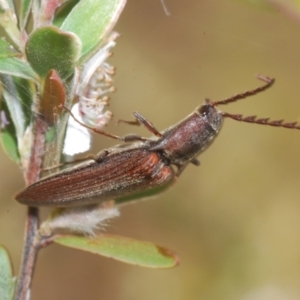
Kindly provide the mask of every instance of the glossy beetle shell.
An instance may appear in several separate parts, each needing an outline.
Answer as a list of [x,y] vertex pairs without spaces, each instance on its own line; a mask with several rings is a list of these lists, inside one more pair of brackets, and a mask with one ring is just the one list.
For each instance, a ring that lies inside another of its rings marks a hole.
[[143,149],[129,149],[120,153],[118,152],[110,154],[100,162],[94,162],[84,163],[78,166],[47,177],[27,187],[16,196],[18,202],[33,206],[70,206],[95,203],[99,203],[116,198],[116,197],[129,195],[138,191],[146,190],[166,184],[175,176],[172,167],[166,165],[164,159],[160,154]]
[[[161,137],[154,139],[143,139],[138,143],[124,144],[105,150],[109,154],[99,161],[88,162],[47,177],[27,187],[16,196],[16,200],[24,204],[32,206],[71,206],[98,203],[134,194],[165,185],[178,176],[189,163],[199,164],[196,158],[213,140],[217,135],[222,125],[223,119],[221,112],[211,104],[207,103],[203,105],[177,124],[162,132]],[[177,167],[177,174],[173,169],[173,165]],[[140,120],[146,120],[139,113]]]

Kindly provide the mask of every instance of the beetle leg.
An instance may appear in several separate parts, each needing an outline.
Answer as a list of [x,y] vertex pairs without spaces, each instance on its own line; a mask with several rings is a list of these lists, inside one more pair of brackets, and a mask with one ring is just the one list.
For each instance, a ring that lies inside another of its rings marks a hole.
[[71,116],[74,120],[75,121],[79,124],[88,129],[94,132],[108,137],[122,141],[124,141],[124,138],[116,135],[111,134],[105,131],[98,128],[92,127],[87,125],[81,121],[76,118],[69,108],[63,106],[65,110],[67,110]]
[[197,166],[200,166],[200,161],[196,158],[195,158],[190,161],[193,165]]
[[122,138],[124,142],[128,142],[143,141],[147,141],[148,139],[142,137],[136,134],[128,134],[122,137]]
[[177,169],[176,176],[177,177],[181,176],[180,175],[186,167],[188,164],[186,163],[182,164],[176,164]]
[[[183,164],[176,164],[177,169],[176,176],[177,177],[181,176],[180,175],[188,164],[189,163],[185,163]],[[193,159],[189,162],[196,166],[200,166],[200,161],[196,158]]]
[[135,112],[133,113],[135,117],[138,122],[146,127],[146,129],[156,136],[158,137],[162,137],[162,134],[156,129],[152,123],[139,113],[137,112]]
[[[139,113],[138,112],[134,112],[133,114],[136,119],[135,121],[132,121],[118,120],[118,124],[121,123],[126,123],[126,124],[138,126],[142,124],[145,128],[153,134],[158,137],[161,137],[162,135],[154,126],[152,123]],[[142,140],[140,139],[134,139],[137,140]],[[132,141],[134,140],[129,140]],[[144,138],[143,140],[145,140]]]
[[98,153],[96,154],[98,155],[93,155],[93,158],[91,158],[95,160],[95,161],[99,163],[103,161],[108,155],[110,152],[111,151],[105,149],[103,150]]

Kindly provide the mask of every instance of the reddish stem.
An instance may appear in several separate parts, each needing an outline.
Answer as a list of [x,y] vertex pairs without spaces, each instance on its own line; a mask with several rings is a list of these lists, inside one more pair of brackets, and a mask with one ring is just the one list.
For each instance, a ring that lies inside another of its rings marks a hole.
[[[17,300],[24,300],[29,299],[30,288],[38,252],[40,245],[40,239],[38,234],[39,222],[39,209],[34,207],[28,207],[27,217],[25,231],[25,239],[23,251],[23,255],[15,298]],[[46,125],[38,116],[35,121],[34,128],[35,136],[28,168],[25,172],[25,179],[27,186],[35,182],[40,178],[42,159],[44,153]]]

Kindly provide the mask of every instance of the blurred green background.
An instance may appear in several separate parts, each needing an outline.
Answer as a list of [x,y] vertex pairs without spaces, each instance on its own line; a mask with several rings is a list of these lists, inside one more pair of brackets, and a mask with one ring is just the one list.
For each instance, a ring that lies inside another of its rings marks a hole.
[[[111,221],[104,231],[150,241],[177,251],[182,263],[174,269],[156,270],[135,267],[87,253],[53,245],[40,252],[32,288],[32,299],[52,300],[56,299],[147,300],[218,299],[267,300],[289,300],[300,299],[300,163],[299,159],[300,132],[236,122],[228,119],[215,143],[200,157],[201,167],[189,166],[172,189],[157,198],[125,207],[120,218]],[[132,111],[139,111],[161,130],[181,120],[208,97],[217,100],[258,86],[260,82],[254,78],[257,72],[277,79],[271,90],[244,101],[221,108],[229,112],[294,121],[300,117],[300,23],[281,10],[252,6],[241,1],[219,0],[164,0],[172,16],[165,16],[160,0],[130,0],[127,5],[115,29],[121,34],[110,62],[117,67],[115,79],[116,92],[112,97],[110,108],[114,114],[114,121],[107,127],[110,132],[121,134],[132,132],[149,135],[144,129],[113,125],[117,119],[131,119]],[[20,263],[26,207],[17,204],[11,196],[24,186],[20,170],[1,151],[1,167],[0,240],[10,251],[16,274]],[[94,153],[105,147],[112,146],[114,142],[102,137],[96,137],[93,149]]]

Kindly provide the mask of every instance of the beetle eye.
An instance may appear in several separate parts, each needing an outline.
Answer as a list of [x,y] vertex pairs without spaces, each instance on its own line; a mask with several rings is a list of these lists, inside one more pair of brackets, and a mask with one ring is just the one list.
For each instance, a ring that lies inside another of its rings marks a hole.
[[202,105],[199,110],[199,112],[202,116],[206,116],[209,112],[210,108],[210,105],[204,104],[206,105]]

